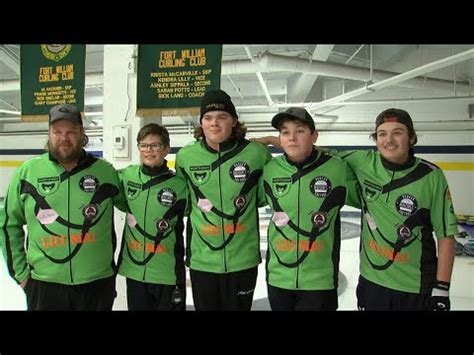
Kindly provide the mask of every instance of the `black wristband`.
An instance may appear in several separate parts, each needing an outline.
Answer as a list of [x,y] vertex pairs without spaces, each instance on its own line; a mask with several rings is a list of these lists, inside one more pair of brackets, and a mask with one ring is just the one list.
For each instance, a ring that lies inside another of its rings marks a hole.
[[450,286],[450,282],[448,282],[436,280],[435,286],[434,287],[442,290],[449,291]]

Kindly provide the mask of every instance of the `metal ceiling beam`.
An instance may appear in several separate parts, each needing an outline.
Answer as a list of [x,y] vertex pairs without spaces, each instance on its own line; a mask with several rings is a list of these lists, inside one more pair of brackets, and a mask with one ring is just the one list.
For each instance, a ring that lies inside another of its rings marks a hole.
[[308,107],[312,112],[322,108],[339,103],[344,101],[364,94],[391,86],[396,85],[411,79],[457,63],[474,58],[474,49],[472,49],[429,63],[382,81],[372,84],[366,86],[321,102],[309,105]]
[[[310,91],[316,82],[318,78],[318,74],[306,73],[298,73],[293,76],[289,81],[288,88],[288,102],[296,102],[305,101]],[[325,62],[330,55],[335,45],[317,45],[312,55],[311,60],[316,60]]]
[[[352,66],[348,66],[341,64],[324,62],[316,60],[310,61],[306,59],[296,58],[268,53],[264,53],[260,58],[256,58],[254,63],[249,60],[236,60],[222,63],[222,74],[241,74],[254,73],[258,71],[263,72],[288,72],[311,73],[331,77],[367,82],[370,77],[370,69]],[[400,86],[411,88],[423,88],[444,91],[453,91],[454,85],[454,81],[440,79],[428,78],[414,78],[400,83]],[[373,82],[383,81],[399,74],[400,73],[380,70],[373,70],[372,75]],[[466,82],[457,82],[456,85],[459,91],[465,91],[469,90],[469,84]]]
[[18,75],[20,74],[20,60],[17,54],[8,47],[8,45],[0,45],[0,61],[4,63],[6,65],[14,72]]

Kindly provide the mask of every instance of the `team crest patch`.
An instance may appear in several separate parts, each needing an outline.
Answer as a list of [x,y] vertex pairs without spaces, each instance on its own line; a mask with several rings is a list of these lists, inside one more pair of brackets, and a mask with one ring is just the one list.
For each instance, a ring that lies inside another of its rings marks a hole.
[[311,221],[314,228],[320,228],[326,224],[327,218],[327,213],[322,211],[318,211],[314,213],[313,213],[311,217]]
[[129,200],[133,200],[137,198],[139,195],[141,191],[142,185],[138,183],[132,181],[128,181],[127,183],[126,190],[127,199]]
[[200,166],[190,166],[190,174],[192,179],[195,184],[200,185],[206,183],[209,179],[211,171],[211,166],[209,165],[202,165]]
[[58,62],[59,61],[68,55],[71,49],[71,44],[42,44],[41,46],[41,50],[44,57],[51,60]]
[[162,232],[166,231],[169,227],[169,221],[166,219],[160,219],[156,221],[156,225],[157,229],[158,230]]
[[49,195],[57,191],[59,187],[60,183],[60,178],[59,176],[55,176],[53,177],[46,177],[38,178],[37,183],[38,188],[38,192],[42,195]]
[[245,206],[246,202],[246,197],[243,195],[238,195],[234,200],[234,205],[237,210],[240,210]]
[[229,171],[229,174],[232,180],[239,183],[244,182],[246,181],[249,175],[250,171],[250,169],[247,163],[243,162],[235,162],[231,167]]
[[327,196],[330,192],[332,188],[332,186],[330,180],[324,176],[317,176],[311,181],[310,186],[310,190],[313,195],[317,197],[323,198]]
[[396,208],[399,213],[404,216],[409,216],[414,214],[417,210],[418,206],[416,198],[414,196],[407,194],[402,194],[396,201]]
[[99,206],[96,204],[88,204],[90,205],[86,205],[82,210],[83,216],[84,216],[86,220],[90,221],[95,218],[98,213],[99,209]]
[[162,206],[166,207],[170,207],[174,205],[177,199],[176,194],[171,188],[163,188],[163,189],[159,191],[157,197],[158,201]]
[[85,192],[90,193],[94,193],[98,188],[100,184],[98,179],[95,176],[91,175],[86,175],[81,178],[81,179],[79,183],[80,188]]
[[291,177],[279,177],[277,178],[273,178],[272,181],[272,186],[275,196],[280,197],[284,196],[285,195],[289,192],[292,181]]
[[379,185],[371,181],[365,180],[364,179],[363,186],[363,192],[365,197],[367,201],[375,201],[380,195],[383,189],[382,186]]

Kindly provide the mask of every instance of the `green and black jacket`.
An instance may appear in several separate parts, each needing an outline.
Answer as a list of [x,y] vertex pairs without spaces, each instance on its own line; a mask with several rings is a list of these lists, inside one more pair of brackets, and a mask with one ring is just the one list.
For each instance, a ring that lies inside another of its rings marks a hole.
[[137,281],[149,283],[172,285],[184,285],[185,279],[183,230],[184,226],[183,218],[186,210],[187,189],[185,181],[179,177],[167,167],[166,162],[160,167],[151,168],[143,165],[133,165],[119,172],[120,177],[127,200],[128,208],[123,235],[121,252],[119,260],[119,274]]
[[[11,276],[19,283],[30,275],[34,279],[70,285],[81,284],[114,275],[116,271],[114,256],[116,241],[113,218],[114,204],[124,210],[125,200],[121,191],[117,172],[110,163],[87,154],[83,150],[83,155],[74,169],[68,172],[48,153],[26,161],[16,171],[9,187],[5,201],[5,207],[0,216],[0,238],[4,258]],[[27,228],[27,237],[25,241],[24,224]]]
[[428,161],[415,157],[412,150],[408,162],[402,166],[388,162],[377,151],[342,151],[335,153],[346,161],[357,177],[361,188],[362,210],[362,220],[360,260],[360,272],[363,277],[381,286],[400,291],[414,293],[425,293],[430,291],[436,279],[437,267],[437,254],[433,231],[438,239],[452,236],[457,233],[456,219],[447,180],[441,169]]
[[272,157],[265,146],[243,139],[238,141],[232,140],[221,144],[220,151],[215,151],[202,140],[190,144],[178,151],[176,159],[176,172],[187,181],[190,198],[190,213],[187,226],[186,263],[192,269],[215,273],[228,273],[247,269],[257,266],[261,261],[258,207],[265,204],[264,193],[258,188],[258,182],[263,172],[263,167]]
[[286,154],[273,159],[265,167],[261,184],[265,192],[267,201],[274,212],[268,228],[267,273],[267,282],[272,286],[290,290],[329,290],[337,288],[338,280],[341,232],[340,210],[345,203],[359,208],[358,196],[355,177],[347,166],[341,159],[315,151],[302,163],[296,164],[287,158]]

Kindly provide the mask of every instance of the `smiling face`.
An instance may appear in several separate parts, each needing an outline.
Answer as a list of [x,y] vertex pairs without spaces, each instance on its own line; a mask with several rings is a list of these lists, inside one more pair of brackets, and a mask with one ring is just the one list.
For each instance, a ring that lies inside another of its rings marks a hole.
[[65,119],[58,120],[49,126],[49,135],[48,148],[52,156],[58,160],[62,165],[70,165],[76,163],[81,155],[84,141],[84,131],[81,125],[77,124]]
[[[170,150],[170,146],[165,146],[160,138],[160,136],[155,134],[149,134],[144,137],[139,143],[140,159],[142,164],[146,165],[150,167],[158,167],[163,165],[165,157],[166,157]],[[143,148],[140,148],[140,145],[149,145]]]
[[209,146],[215,150],[219,150],[219,144],[225,141],[231,136],[233,127],[237,124],[237,120],[231,116],[228,112],[224,111],[209,111],[203,115],[202,119],[201,124],[206,142]]
[[296,163],[302,163],[311,153],[318,136],[317,131],[312,132],[308,125],[297,120],[285,120],[279,125],[280,139],[280,144],[283,149],[290,160]]
[[377,126],[376,137],[376,143],[378,150],[383,157],[390,162],[401,165],[407,162],[409,157],[409,150],[411,145],[414,144],[415,137],[410,137],[407,126],[398,122],[387,122]]

